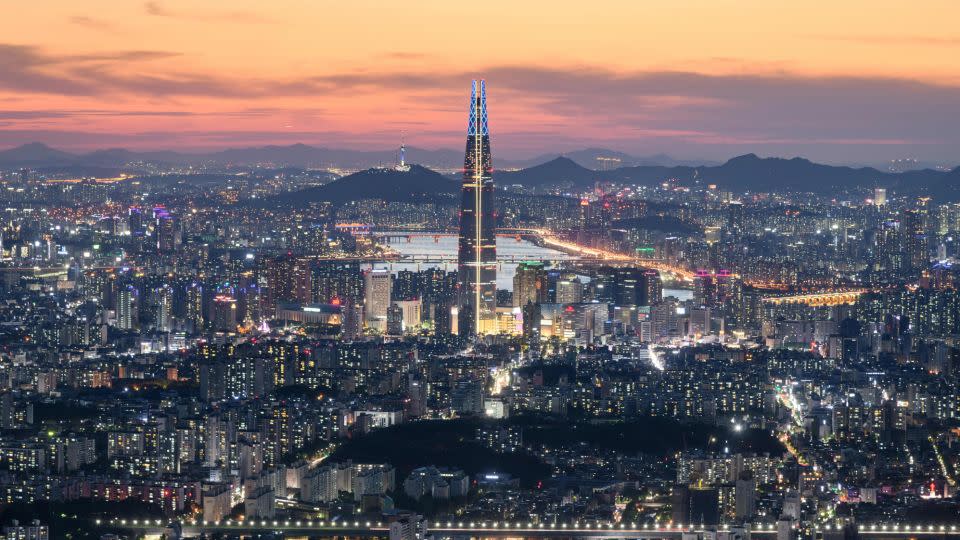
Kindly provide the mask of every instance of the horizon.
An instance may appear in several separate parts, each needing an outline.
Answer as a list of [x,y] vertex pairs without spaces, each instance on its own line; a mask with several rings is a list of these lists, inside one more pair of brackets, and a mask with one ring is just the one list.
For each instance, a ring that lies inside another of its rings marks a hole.
[[924,161],[952,160],[960,143],[960,75],[951,60],[960,41],[951,25],[960,7],[940,0],[919,6],[879,5],[861,0],[830,7],[830,18],[816,5],[774,8],[757,0],[745,0],[736,5],[681,3],[673,5],[609,4],[602,10],[545,10],[540,3],[512,5],[492,0],[482,48],[466,43],[453,31],[468,15],[461,6],[389,5],[368,2],[328,6],[281,2],[267,6],[251,1],[197,5],[181,0],[122,3],[98,0],[85,15],[72,3],[59,0],[23,7],[14,24],[7,21],[0,56],[5,69],[0,78],[0,145],[10,147],[34,141],[73,151],[120,147],[133,150],[215,149],[297,143],[359,149],[394,146],[403,135],[409,146],[456,149],[464,132],[462,88],[477,76],[488,80],[495,159],[601,146],[641,157],[660,153],[716,161],[747,153],[802,157],[827,163],[874,163],[909,157]]
[[[512,163],[507,168],[513,168],[517,162],[531,162],[521,168],[529,168],[560,158],[567,158],[585,168],[592,168],[568,157],[578,152],[603,151],[623,154],[639,160],[662,158],[697,166],[712,166],[721,165],[735,159],[751,156],[761,159],[800,160],[836,167],[863,167],[876,168],[899,161],[914,160],[918,166],[913,170],[930,169],[933,164],[938,170],[960,168],[960,159],[938,160],[924,160],[911,157],[903,157],[874,162],[817,160],[803,155],[780,155],[749,152],[714,159],[694,156],[676,155],[664,152],[642,155],[603,147],[583,147],[560,151],[522,154],[501,159]],[[301,146],[317,150],[336,152],[350,152],[374,154],[397,151],[399,147],[364,146],[360,147],[342,147],[296,142],[285,144],[268,144],[203,148],[152,148],[102,147],[80,150],[52,145],[39,141],[30,141],[12,146],[0,147],[0,153],[14,151],[23,148],[38,146],[80,157],[99,152],[123,151],[138,154],[173,153],[185,156],[202,156],[227,151],[279,149]],[[406,146],[407,151],[412,150],[434,153],[446,152],[458,153],[462,150],[446,147],[432,147]],[[432,164],[414,161],[409,163],[428,167]],[[883,173],[898,172],[891,171],[878,170]],[[634,166],[621,165],[615,168]]]

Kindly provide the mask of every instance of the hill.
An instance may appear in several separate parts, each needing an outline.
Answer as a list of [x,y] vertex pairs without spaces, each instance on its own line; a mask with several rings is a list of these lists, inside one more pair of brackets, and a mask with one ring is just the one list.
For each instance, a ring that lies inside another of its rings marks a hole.
[[453,200],[460,187],[457,183],[438,173],[421,166],[414,165],[407,171],[377,168],[364,170],[341,178],[324,185],[284,194],[264,200],[259,206],[301,206],[314,202],[324,201],[341,204],[345,202],[366,199],[380,199],[393,202],[418,202],[428,200]]
[[[625,167],[646,166],[703,166],[716,165],[720,163],[704,160],[679,160],[663,153],[650,156],[637,156],[619,151],[601,148],[585,148],[585,149],[559,153],[544,154],[530,158],[518,160],[497,160],[498,165],[502,167],[510,167],[525,168],[561,157],[568,158],[583,167],[596,170],[607,170]],[[604,158],[613,159],[604,163]]]
[[494,178],[496,183],[502,186],[518,184],[531,188],[564,187],[578,187],[591,186],[599,177],[597,172],[586,168],[566,157],[557,157],[547,162],[517,171],[497,171]]
[[54,149],[42,143],[28,143],[8,150],[0,151],[0,164],[26,166],[45,165],[49,166],[66,164],[71,162],[76,156],[73,154]]

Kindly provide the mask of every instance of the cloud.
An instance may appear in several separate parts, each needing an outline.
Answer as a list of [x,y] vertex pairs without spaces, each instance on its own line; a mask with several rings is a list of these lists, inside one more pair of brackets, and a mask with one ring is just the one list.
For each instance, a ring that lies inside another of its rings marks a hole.
[[87,16],[77,15],[75,16],[71,16],[68,20],[73,24],[101,32],[114,33],[118,33],[118,28],[112,23],[108,21]]
[[[321,112],[276,105],[280,101],[309,96],[313,100],[338,100],[358,117],[351,140],[379,141],[381,136],[370,132],[370,125],[422,125],[427,117],[440,130],[454,134],[446,143],[435,135],[438,145],[459,145],[470,78],[486,77],[492,128],[502,145],[545,149],[557,144],[604,143],[669,152],[679,145],[737,151],[808,147],[835,156],[853,149],[883,148],[876,153],[918,148],[943,149],[960,147],[960,88],[923,81],[889,77],[849,76],[808,76],[782,69],[726,74],[709,74],[688,70],[614,71],[591,65],[548,67],[533,65],[494,65],[474,72],[417,70],[318,73],[281,80],[187,71],[168,61],[179,53],[169,51],[127,50],[58,55],[31,46],[0,44],[0,89],[19,96],[37,94],[92,97],[107,103],[116,96],[135,103],[159,103],[156,115],[192,114],[189,97],[213,97],[245,106],[250,99],[264,106],[256,109],[237,107],[233,113],[205,113],[225,119],[279,116],[276,125],[292,124],[315,139],[331,132],[325,122],[345,112],[329,105]],[[45,117],[39,112],[0,112],[0,118],[14,123],[64,118],[108,116],[109,106],[100,112],[66,107]],[[293,130],[275,136],[287,141],[296,135]],[[218,145],[230,136],[214,135]],[[146,113],[150,107],[141,104],[136,107]]]
[[422,60],[428,57],[429,55],[423,53],[404,51],[394,51],[383,54],[382,57],[389,59],[398,60]]
[[240,11],[201,12],[197,11],[174,11],[169,9],[158,1],[149,1],[144,4],[144,9],[147,14],[154,16],[206,22],[228,22],[258,24],[263,23],[272,23],[276,21],[268,17],[255,13]]

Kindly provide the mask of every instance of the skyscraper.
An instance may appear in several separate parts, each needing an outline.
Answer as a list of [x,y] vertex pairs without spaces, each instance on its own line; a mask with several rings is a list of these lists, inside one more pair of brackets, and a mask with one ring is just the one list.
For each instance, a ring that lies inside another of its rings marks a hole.
[[364,313],[367,326],[382,331],[386,331],[388,311],[391,304],[392,275],[389,271],[379,270],[370,270],[364,276]]
[[496,331],[496,246],[492,167],[486,105],[485,82],[474,80],[472,86],[465,156],[460,217],[458,260],[458,269],[460,296],[458,315],[458,330],[461,335],[482,334]]
[[522,308],[528,303],[545,303],[547,290],[547,275],[542,262],[523,261],[517,266],[516,273],[513,280],[513,306]]

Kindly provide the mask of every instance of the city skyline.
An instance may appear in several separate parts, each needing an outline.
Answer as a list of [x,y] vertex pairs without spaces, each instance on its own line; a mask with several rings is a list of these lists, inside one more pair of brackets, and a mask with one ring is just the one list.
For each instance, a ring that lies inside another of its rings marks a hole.
[[0,29],[0,540],[159,538],[171,539],[570,540],[960,540],[960,160],[960,69],[956,65],[958,5],[939,0],[785,4],[758,0],[447,2],[186,0],[53,0],[17,5]]
[[[498,134],[504,158],[596,145],[637,154],[666,152],[681,157],[718,160],[749,152],[849,163],[908,157],[949,161],[960,140],[956,69],[950,60],[959,43],[948,23],[958,8],[946,2],[926,2],[918,6],[851,2],[829,8],[830,17],[822,17],[823,5],[775,9],[760,2],[651,4],[611,3],[597,10],[550,10],[537,3],[519,6],[490,5],[498,16],[484,22],[494,40],[479,51],[460,45],[451,29],[466,16],[459,5],[432,10],[423,4],[327,6],[290,2],[267,7],[251,2],[197,6],[180,0],[145,2],[97,1],[86,14],[64,1],[24,7],[15,24],[5,22],[0,99],[4,99],[0,147],[38,141],[65,148],[199,149],[299,142],[353,148],[391,147],[405,131],[409,146],[452,149],[458,145],[458,88],[477,76],[498,82]],[[432,21],[420,32],[408,31],[424,20]]]

